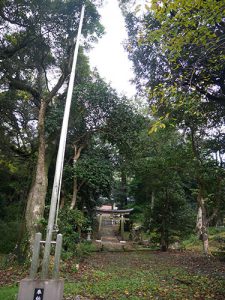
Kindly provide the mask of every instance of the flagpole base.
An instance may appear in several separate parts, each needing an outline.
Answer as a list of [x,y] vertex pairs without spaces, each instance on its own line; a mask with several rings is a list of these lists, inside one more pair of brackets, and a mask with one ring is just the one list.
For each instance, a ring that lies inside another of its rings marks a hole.
[[54,279],[38,280],[40,279],[35,280],[27,278],[20,280],[19,291],[19,292],[17,300],[62,300],[63,298],[64,283],[64,279]]

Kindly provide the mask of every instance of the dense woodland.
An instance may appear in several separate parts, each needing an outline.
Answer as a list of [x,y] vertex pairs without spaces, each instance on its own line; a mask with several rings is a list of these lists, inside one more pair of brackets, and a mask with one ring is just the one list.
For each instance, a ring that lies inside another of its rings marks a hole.
[[[115,203],[121,208],[134,208],[133,222],[142,225],[150,240],[165,251],[174,242],[183,240],[194,233],[203,243],[204,254],[210,254],[208,230],[209,226],[223,226],[225,214],[225,177],[224,162],[225,140],[224,122],[225,114],[225,6],[224,1],[177,1],[152,1],[142,12],[138,6],[133,10],[133,1],[120,1],[120,6],[125,18],[128,36],[125,46],[133,65],[136,76],[134,82],[139,90],[134,102],[119,94],[103,80],[96,70],[91,72],[87,52],[105,32],[97,9],[101,1],[87,1],[83,30],[83,42],[79,53],[67,141],[59,214],[59,229],[64,235],[64,250],[72,251],[89,225],[94,226],[95,208],[103,203]],[[0,147],[0,253],[14,253],[21,259],[37,231],[45,232],[48,215],[55,165],[68,81],[81,7],[84,1],[78,0],[59,1],[39,0],[6,0],[0,2],[0,132],[1,136]],[[148,104],[141,105],[143,98]]]

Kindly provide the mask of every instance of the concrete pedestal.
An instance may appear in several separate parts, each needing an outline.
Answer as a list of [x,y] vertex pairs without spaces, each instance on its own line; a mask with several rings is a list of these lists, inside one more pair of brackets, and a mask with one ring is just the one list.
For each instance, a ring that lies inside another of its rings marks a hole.
[[64,283],[64,279],[60,279],[38,280],[34,280],[32,279],[26,278],[22,280],[21,281],[19,287],[19,292],[17,300],[62,300],[63,298]]

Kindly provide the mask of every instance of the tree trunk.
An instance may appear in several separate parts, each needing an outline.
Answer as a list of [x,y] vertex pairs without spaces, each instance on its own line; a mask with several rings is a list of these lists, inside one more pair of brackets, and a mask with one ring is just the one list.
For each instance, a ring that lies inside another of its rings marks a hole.
[[201,236],[202,222],[202,209],[200,205],[198,207],[197,217],[196,224],[196,228],[199,240],[200,238],[201,240]]
[[152,191],[151,196],[151,202],[150,206],[151,212],[149,222],[149,228],[151,226],[153,219],[152,215],[153,217],[153,213],[155,202],[155,195],[154,191]]
[[166,187],[165,192],[165,205],[162,212],[162,218],[161,235],[161,239],[160,243],[161,251],[165,251],[164,252],[168,250],[169,242],[169,233],[168,228],[169,224],[168,220],[169,208],[169,202],[168,191]]
[[62,187],[61,192],[60,203],[60,207],[58,208],[62,209],[63,209],[63,208],[65,205],[65,193]]
[[162,227],[160,241],[160,245],[161,251],[165,252],[167,251],[169,246],[168,241],[168,232],[167,225],[169,224],[166,224],[166,218],[164,217],[162,221]]
[[121,198],[122,202],[122,207],[127,205],[128,204],[127,199],[127,178],[126,173],[123,169],[121,172],[121,184],[122,200]]
[[70,207],[70,209],[74,209],[76,205],[77,200],[78,188],[77,182],[77,178],[78,177],[74,176],[73,181],[73,192],[72,199]]
[[[78,176],[74,175],[73,180],[73,193],[71,202],[70,209],[74,209],[77,201],[77,195],[79,190],[78,185],[77,177]],[[81,154],[81,152],[85,146],[86,145],[82,145],[79,147],[78,148],[75,144],[74,146],[74,150],[73,165],[74,169],[76,168],[76,164]]]
[[166,233],[166,227],[165,220],[163,217],[162,224],[162,228],[161,232],[160,245],[161,251],[166,252],[168,248],[168,244],[166,240],[167,240]]
[[152,191],[151,196],[151,211],[153,211],[155,203],[155,195],[154,191]]
[[201,192],[201,188],[200,188],[197,200],[198,202],[198,207],[197,222],[196,226],[198,233],[199,238],[202,240],[203,246],[203,250],[205,255],[209,255],[209,245],[208,240],[207,223],[206,211],[205,206],[204,199]]
[[47,189],[48,182],[47,173],[45,162],[45,150],[46,146],[45,137],[45,125],[46,103],[44,100],[41,100],[38,122],[38,139],[39,145],[38,150],[38,154],[36,166],[36,170],[34,176],[31,188],[28,195],[25,219],[26,219],[26,227],[28,232],[29,240],[32,246],[35,233],[37,232],[40,219],[43,217],[45,206],[45,200]]
[[194,155],[195,159],[197,159],[197,168],[198,172],[197,179],[199,190],[198,196],[197,198],[198,208],[197,221],[196,226],[198,233],[199,238],[202,240],[203,244],[203,250],[206,255],[210,254],[209,253],[208,236],[207,229],[208,223],[206,214],[206,210],[204,200],[203,194],[204,188],[203,180],[202,180],[200,171],[199,170],[201,169],[202,163],[199,153],[198,147],[196,143],[195,136],[195,131],[192,127],[191,129],[190,127],[191,131],[192,151]]

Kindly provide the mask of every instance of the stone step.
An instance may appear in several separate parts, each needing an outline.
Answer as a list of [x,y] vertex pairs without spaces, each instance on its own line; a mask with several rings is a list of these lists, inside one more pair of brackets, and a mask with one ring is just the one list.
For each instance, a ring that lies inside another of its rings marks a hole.
[[102,237],[101,241],[102,239],[102,242],[106,242],[119,243],[119,240],[117,238],[111,237]]

